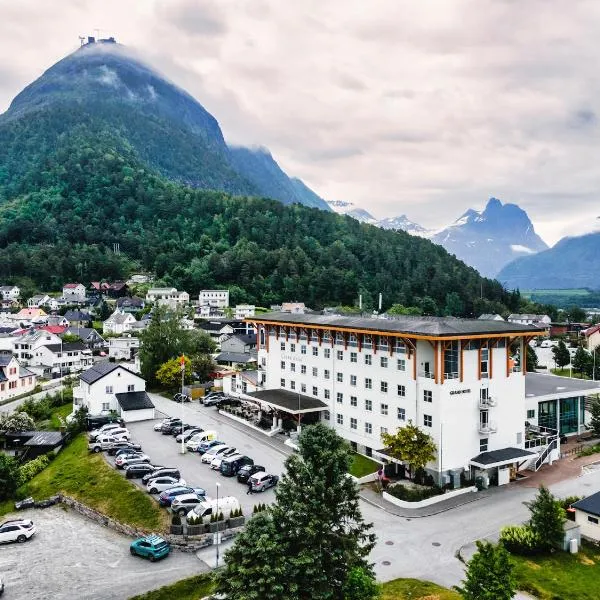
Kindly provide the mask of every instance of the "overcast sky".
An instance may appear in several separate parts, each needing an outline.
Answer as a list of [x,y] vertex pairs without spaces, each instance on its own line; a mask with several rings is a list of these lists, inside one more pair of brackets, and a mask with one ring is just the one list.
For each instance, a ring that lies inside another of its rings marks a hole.
[[490,195],[525,208],[546,242],[593,229],[600,211],[597,200],[600,181],[598,154],[600,102],[600,3],[589,0],[421,0],[147,0],[0,0],[0,113],[26,84],[79,45],[78,36],[100,32],[138,50],[149,62],[196,97],[218,120],[229,143],[267,146],[286,173],[298,176],[324,198],[350,201],[380,217],[403,215],[427,227],[445,226],[470,207],[481,209]]

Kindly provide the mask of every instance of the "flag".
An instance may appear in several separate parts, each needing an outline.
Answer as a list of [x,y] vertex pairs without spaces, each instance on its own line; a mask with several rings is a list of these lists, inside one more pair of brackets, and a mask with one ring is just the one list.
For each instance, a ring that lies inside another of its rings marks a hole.
[[180,363],[181,371],[184,372],[185,370],[185,357],[183,354],[180,359]]

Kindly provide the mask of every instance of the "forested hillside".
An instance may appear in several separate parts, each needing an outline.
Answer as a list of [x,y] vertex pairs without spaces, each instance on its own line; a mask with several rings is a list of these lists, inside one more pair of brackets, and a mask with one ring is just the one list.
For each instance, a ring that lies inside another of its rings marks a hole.
[[[115,132],[100,131],[83,123],[62,135],[54,146],[40,137],[40,119],[60,118],[54,110],[35,119],[18,121],[2,130],[5,139],[13,135],[13,142],[0,151],[0,197],[0,262],[3,278],[30,277],[40,288],[57,289],[64,281],[125,277],[131,268],[149,269],[164,281],[193,293],[204,287],[232,286],[232,302],[249,301],[264,305],[296,298],[316,307],[334,303],[352,304],[361,292],[367,301],[382,291],[386,307],[393,303],[414,304],[431,297],[441,313],[452,291],[461,300],[463,314],[518,308],[519,295],[506,293],[498,282],[483,279],[473,270],[428,241],[362,224],[351,218],[297,205],[286,206],[274,201],[192,189],[162,178],[144,165],[129,143]],[[114,242],[120,243],[121,255],[111,253]]]

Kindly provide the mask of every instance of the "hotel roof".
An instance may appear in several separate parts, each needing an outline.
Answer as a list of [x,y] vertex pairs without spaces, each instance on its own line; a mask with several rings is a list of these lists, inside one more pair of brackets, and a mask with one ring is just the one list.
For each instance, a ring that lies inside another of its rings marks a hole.
[[250,317],[249,321],[264,323],[314,326],[326,328],[396,333],[408,335],[416,335],[432,337],[467,337],[475,335],[500,335],[513,334],[520,335],[528,333],[538,335],[540,330],[536,326],[518,324],[501,321],[488,321],[476,319],[462,319],[450,317],[429,317],[404,315],[393,318],[377,318],[328,315],[277,313],[267,313],[256,317]]

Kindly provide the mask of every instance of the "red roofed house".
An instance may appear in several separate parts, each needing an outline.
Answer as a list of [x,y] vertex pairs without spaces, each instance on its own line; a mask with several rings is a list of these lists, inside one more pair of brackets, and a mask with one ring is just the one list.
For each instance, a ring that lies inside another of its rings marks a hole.
[[63,286],[63,297],[68,301],[77,303],[85,301],[86,297],[86,291],[85,286],[80,283],[68,283]]
[[592,352],[597,347],[600,345],[600,325],[595,325],[586,329],[581,332],[585,336],[588,351]]

